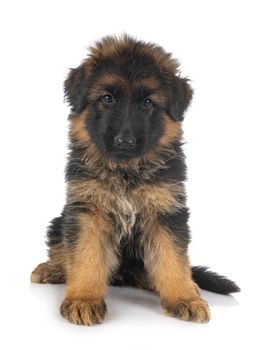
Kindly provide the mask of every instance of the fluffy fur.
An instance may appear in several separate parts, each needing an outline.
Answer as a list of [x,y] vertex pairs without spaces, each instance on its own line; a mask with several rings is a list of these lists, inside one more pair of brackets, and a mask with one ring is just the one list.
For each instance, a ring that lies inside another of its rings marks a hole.
[[70,71],[64,86],[66,98],[71,107],[70,120],[70,150],[66,170],[67,192],[66,204],[60,217],[53,220],[48,229],[49,260],[39,265],[32,273],[31,280],[38,283],[66,283],[66,295],[61,307],[61,314],[73,323],[88,325],[102,322],[106,312],[105,297],[108,285],[129,285],[147,289],[158,294],[167,313],[185,320],[205,322],[211,318],[207,303],[201,298],[198,286],[217,293],[228,294],[240,290],[234,283],[225,278],[200,267],[191,268],[187,252],[190,239],[184,184],[186,173],[185,158],[181,147],[182,135],[181,126],[185,112],[192,99],[192,89],[187,79],[181,77],[178,68],[178,62],[158,46],[124,36],[120,38],[106,37],[90,48],[89,55],[80,66]]

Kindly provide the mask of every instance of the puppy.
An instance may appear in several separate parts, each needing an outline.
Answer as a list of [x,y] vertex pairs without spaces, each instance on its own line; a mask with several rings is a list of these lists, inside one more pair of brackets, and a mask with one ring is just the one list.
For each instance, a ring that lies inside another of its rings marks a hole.
[[169,314],[187,321],[206,322],[211,318],[207,302],[201,298],[199,287],[216,293],[227,294],[240,291],[235,283],[202,267],[191,268],[187,251],[190,239],[184,182],[186,178],[186,165],[181,145],[182,139],[182,123],[184,114],[192,99],[192,90],[187,79],[180,76],[178,62],[160,47],[153,44],[137,41],[125,35],[120,38],[106,37],[91,47],[88,57],[79,67],[71,70],[65,82],[65,96],[71,107],[70,119],[70,151],[66,170],[67,192],[66,204],[60,217],[53,219],[47,233],[49,252],[49,260],[37,266],[30,277],[33,283],[66,283],[65,298],[60,308],[62,316],[76,324],[89,325],[102,322],[106,313],[105,297],[108,285],[129,285],[151,290],[160,296],[162,305]]

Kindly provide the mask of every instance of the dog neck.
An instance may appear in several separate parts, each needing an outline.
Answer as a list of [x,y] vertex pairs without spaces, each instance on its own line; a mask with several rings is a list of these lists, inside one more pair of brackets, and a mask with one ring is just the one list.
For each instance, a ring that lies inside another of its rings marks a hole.
[[85,179],[97,179],[103,181],[119,181],[126,186],[131,186],[146,182],[154,181],[177,182],[185,180],[185,173],[186,169],[184,157],[181,146],[181,141],[174,142],[167,147],[156,147],[151,151],[142,157],[132,159],[125,161],[116,161],[106,156],[92,143],[87,144],[84,146],[79,143],[72,140],[66,170],[66,181]]

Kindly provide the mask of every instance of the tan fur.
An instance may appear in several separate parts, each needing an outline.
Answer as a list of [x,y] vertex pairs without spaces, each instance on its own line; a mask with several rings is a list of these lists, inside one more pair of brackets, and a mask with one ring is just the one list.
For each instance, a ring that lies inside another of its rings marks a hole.
[[149,77],[149,78],[137,80],[138,81],[134,81],[133,86],[136,89],[142,87],[150,89],[156,89],[160,87],[160,83],[153,77]]
[[90,47],[90,51],[91,53],[90,57],[93,58],[99,59],[104,58],[108,58],[123,47],[129,42],[129,38],[127,36],[123,36],[122,35],[121,40],[117,40],[117,38],[113,37],[107,37],[103,38],[103,40],[96,43],[96,46],[94,46]]
[[124,188],[124,182],[115,176],[111,178],[105,177],[104,181],[102,180],[98,181],[97,179],[79,181],[72,181],[71,185],[68,190],[68,199],[70,202],[77,201],[81,201],[89,204],[93,208],[98,209],[105,213],[111,212],[117,220],[122,229],[121,233],[115,236],[115,240],[121,238],[123,234],[131,234],[131,230],[135,224],[136,216],[139,215],[140,224],[144,227],[151,217],[156,217],[158,212],[169,211],[173,212],[182,206],[179,198],[183,190],[182,185],[178,184],[169,184],[153,185],[144,184],[139,186],[135,189],[131,190]]
[[[118,52],[123,48],[125,49],[131,46],[131,39],[126,35],[118,37],[105,37],[100,41],[95,43],[97,44],[89,48],[90,53],[89,57],[86,61],[88,70],[95,66],[99,62],[105,58],[108,58]],[[178,62],[167,54],[165,52],[161,47],[156,47],[151,44],[146,44],[146,48],[142,48],[142,54],[153,58],[154,62],[160,67],[164,74],[171,74],[176,72],[178,67]]]
[[202,323],[208,322],[210,320],[211,314],[207,302],[199,297],[196,298],[191,300],[182,300],[174,304],[169,303],[171,304],[163,303],[163,304],[168,314],[174,317],[176,317],[186,321],[192,321]]
[[126,79],[117,74],[109,73],[105,74],[104,74],[99,78],[97,79],[95,85],[93,85],[93,89],[97,89],[100,91],[102,86],[106,85],[113,86],[117,85],[122,84],[126,85],[127,83]]
[[119,75],[115,74],[106,74],[104,75],[98,79],[96,81],[92,86],[89,93],[89,99],[91,100],[95,100],[107,93],[109,92],[106,89],[107,86],[121,86],[126,90],[124,91],[128,91],[129,88],[127,82],[124,78]]
[[62,265],[64,269],[65,262],[64,258],[64,254],[65,246],[63,242],[53,247],[49,250],[49,254],[48,255],[50,260],[54,262],[57,265]]
[[163,134],[160,138],[158,144],[158,146],[167,147],[169,146],[171,142],[175,141],[177,139],[182,135],[182,131],[181,122],[176,122],[172,120],[167,116],[164,116],[164,129]]
[[31,275],[30,279],[32,283],[47,283],[58,284],[65,283],[66,278],[64,269],[62,265],[56,265],[53,261],[49,260],[48,262],[42,263],[37,266],[33,271]]
[[178,200],[178,196],[182,195],[183,189],[183,184],[174,184],[162,183],[160,184],[145,184],[140,186],[133,191],[133,196],[136,203],[140,208],[147,207],[153,208],[152,211],[158,212],[169,211],[173,211],[181,207],[181,203]]
[[91,141],[90,137],[86,128],[86,119],[88,114],[88,110],[85,110],[85,111],[78,116],[79,117],[75,116],[75,117],[71,119],[70,123],[70,133],[69,131],[70,138],[81,145],[86,145],[91,143]]
[[207,303],[199,297],[200,296],[197,285],[192,281],[189,263],[187,257],[182,255],[173,240],[173,234],[169,235],[167,231],[157,223],[155,222],[150,236],[144,239],[144,261],[150,277],[152,287],[158,292],[162,300],[162,304],[168,312],[185,320],[192,320],[200,322],[204,322],[209,320],[210,314]]
[[107,243],[107,235],[110,234],[111,229],[108,223],[103,218],[103,213],[99,212],[95,212],[92,214],[79,214],[79,223],[80,227],[79,236],[75,247],[71,252],[67,266],[67,280],[66,299],[86,298],[96,298],[100,299],[105,296],[108,277],[109,272],[117,263],[116,259],[110,249],[112,249]]
[[100,323],[103,319],[106,311],[106,307],[104,301],[110,272],[115,269],[117,262],[116,256],[108,238],[110,234],[111,228],[107,221],[103,219],[103,213],[99,212],[94,212],[91,214],[79,214],[79,220],[80,230],[78,239],[75,248],[72,250],[67,263],[67,285],[65,293],[65,299],[62,304],[61,309],[62,315],[70,321],[77,324],[91,325],[93,323]]
[[60,309],[62,316],[69,320],[72,323],[79,325],[84,325],[89,326],[95,323],[100,323],[103,321],[106,311],[106,305],[103,299],[85,299],[79,298],[81,299],[70,299],[72,300],[65,299],[62,304]]
[[39,264],[33,271],[30,278],[32,283],[64,283],[66,279],[65,266],[64,255],[65,257],[64,251],[64,247],[63,243],[60,244],[49,249],[49,259],[47,262]]
[[136,188],[128,191],[120,186],[125,184],[116,177],[112,179],[105,178],[104,180],[97,181],[97,179],[92,179],[71,181],[71,185],[68,190],[68,198],[70,202],[75,201],[84,201],[98,207],[104,211],[113,207],[113,203],[117,203],[124,199],[130,202],[133,207],[139,207],[140,212],[150,207],[149,211],[155,212],[166,211],[171,208],[171,211],[178,209],[181,205],[180,201],[178,200],[178,196],[180,196],[183,190],[182,184],[170,184],[164,183],[159,185],[153,184],[143,184]]

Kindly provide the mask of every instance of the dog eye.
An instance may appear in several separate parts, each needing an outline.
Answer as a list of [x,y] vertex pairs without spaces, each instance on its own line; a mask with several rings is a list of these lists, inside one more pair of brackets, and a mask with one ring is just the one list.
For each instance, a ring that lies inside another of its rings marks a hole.
[[113,104],[114,102],[113,96],[109,94],[106,94],[102,96],[101,99],[101,100],[103,104],[108,106]]
[[145,98],[142,103],[143,106],[147,108],[151,107],[153,105],[153,101],[149,98]]

